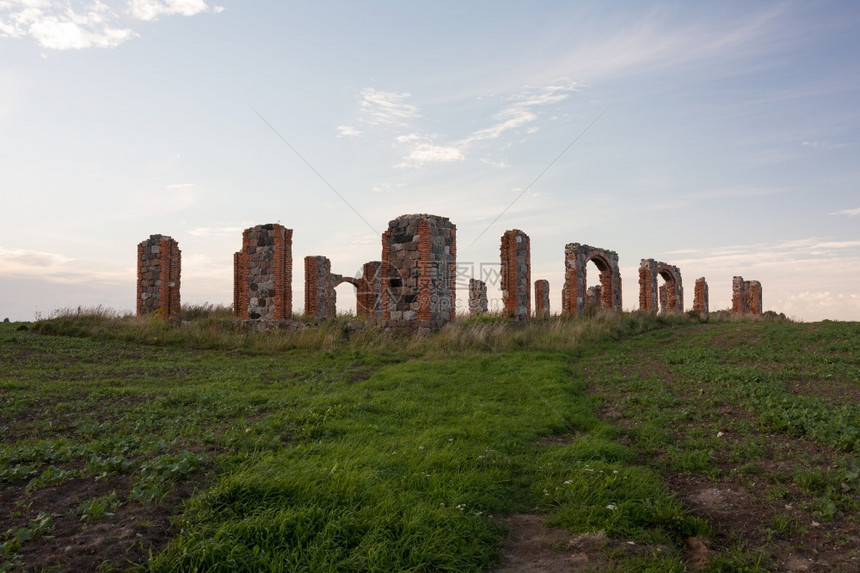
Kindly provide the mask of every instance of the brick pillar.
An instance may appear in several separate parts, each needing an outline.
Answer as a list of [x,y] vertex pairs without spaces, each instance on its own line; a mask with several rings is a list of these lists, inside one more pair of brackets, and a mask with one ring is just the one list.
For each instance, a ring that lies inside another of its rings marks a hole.
[[336,316],[336,295],[332,278],[330,260],[323,256],[308,256],[304,258],[305,272],[305,315],[318,320],[325,320]]
[[423,333],[437,330],[454,318],[456,267],[456,228],[447,218],[423,214],[402,216],[389,222],[389,228],[383,235],[383,258],[382,263],[383,291],[383,316],[387,328],[409,332]]
[[504,307],[504,313],[519,320],[529,319],[531,313],[530,242],[528,235],[519,230],[515,229],[505,232],[501,239],[500,253],[501,257],[501,285]]
[[708,286],[705,277],[700,277],[695,281],[694,295],[693,310],[701,315],[700,316],[706,317],[709,312],[709,301]]
[[181,254],[177,242],[170,237],[156,234],[138,245],[137,312],[138,316],[155,312],[164,319],[178,319],[181,311],[180,290]]
[[243,243],[242,250],[234,256],[234,304],[238,303],[238,308],[234,308],[234,314],[241,320],[290,320],[292,315],[292,230],[277,224],[267,224],[248,228],[243,233]]
[[550,300],[549,283],[547,280],[541,279],[534,282],[535,298],[535,317],[544,318],[550,316]]
[[482,313],[486,314],[488,311],[488,304],[487,287],[485,282],[477,279],[469,279],[469,311],[472,316]]
[[762,314],[762,292],[761,283],[758,281],[745,281],[745,288],[747,295],[747,310],[751,315],[758,316]]
[[364,264],[363,266],[361,279],[359,281],[360,286],[357,290],[357,314],[368,319],[372,319],[381,318],[382,310],[381,298],[382,292],[382,274],[381,269],[382,263],[379,261],[373,261]]
[[657,264],[654,259],[641,259],[639,270],[639,284],[640,288],[639,295],[639,310],[654,313],[658,312],[658,293]]
[[746,291],[746,284],[742,276],[734,276],[732,286],[732,315],[742,315],[748,312],[748,301]]

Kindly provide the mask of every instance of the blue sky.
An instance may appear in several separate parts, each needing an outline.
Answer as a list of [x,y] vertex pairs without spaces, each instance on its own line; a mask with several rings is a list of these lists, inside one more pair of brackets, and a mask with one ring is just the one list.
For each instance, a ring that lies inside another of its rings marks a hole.
[[[0,316],[27,321],[58,308],[101,304],[122,310],[134,308],[136,244],[157,232],[175,237],[182,251],[182,302],[232,301],[232,253],[240,248],[243,228],[276,221],[294,230],[294,309],[303,307],[303,256],[327,255],[336,273],[353,275],[365,261],[380,259],[380,237],[390,219],[408,212],[448,216],[458,227],[458,261],[479,271],[498,265],[499,239],[506,229],[520,228],[532,237],[532,279],[549,279],[553,311],[560,310],[564,244],[576,241],[619,252],[625,310],[638,308],[638,261],[650,257],[680,267],[689,309],[696,277],[707,277],[712,310],[730,307],[732,275],[762,281],[765,307],[801,320],[860,320],[860,6],[853,2],[325,2],[169,0],[0,0]],[[355,306],[351,285],[338,287],[340,310]],[[589,266],[589,284],[596,283],[597,268]]]

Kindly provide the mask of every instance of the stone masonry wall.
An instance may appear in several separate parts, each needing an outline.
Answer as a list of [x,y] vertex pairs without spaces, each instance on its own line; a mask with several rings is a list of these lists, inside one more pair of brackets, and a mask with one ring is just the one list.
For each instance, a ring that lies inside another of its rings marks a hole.
[[746,281],[740,276],[733,276],[732,315],[742,315],[746,314],[759,315],[762,313],[762,289],[760,281]]
[[747,312],[757,316],[762,314],[762,292],[761,283],[758,281],[745,281],[745,284],[747,296]]
[[383,264],[379,261],[371,261],[363,265],[360,286],[357,290],[357,315],[369,319],[378,319],[382,317],[382,306],[381,302],[382,290],[382,273],[381,268]]
[[469,279],[469,297],[468,302],[470,314],[474,316],[480,313],[488,313],[488,302],[487,287],[485,282],[477,279]]
[[435,331],[454,318],[456,265],[456,227],[447,218],[425,214],[401,216],[391,221],[382,238],[382,272],[384,283],[382,303],[385,325],[389,329],[406,332],[425,333]]
[[137,267],[138,271],[137,290],[137,312],[139,316],[157,312],[163,319],[178,319],[180,315],[180,289],[181,255],[177,242],[170,237],[157,234],[138,244]]
[[708,286],[705,277],[701,277],[696,280],[694,290],[694,295],[693,310],[703,317],[708,315],[709,311],[709,301]]
[[305,280],[305,315],[318,320],[325,320],[336,316],[336,295],[331,273],[331,264],[329,259],[323,256],[308,256],[304,258]]
[[501,265],[500,272],[504,314],[520,320],[525,320],[529,318],[531,313],[530,244],[529,236],[517,229],[505,231],[501,239],[500,253],[501,257]]
[[543,318],[550,316],[550,300],[549,283],[546,279],[536,280],[534,284],[535,296],[535,316]]
[[621,280],[618,262],[618,256],[616,252],[575,243],[565,245],[565,281],[562,293],[562,313],[578,316],[582,316],[585,308],[587,279],[586,274],[586,266],[589,261],[593,261],[600,272],[601,300],[601,308],[621,311]]
[[[639,304],[640,310],[657,313],[658,308],[664,312],[683,312],[683,290],[681,273],[678,267],[650,259],[641,259],[639,273],[639,283],[640,287]],[[665,283],[658,288],[658,276],[662,277]]]
[[277,224],[266,224],[249,228],[244,231],[242,250],[234,255],[234,313],[240,320],[290,320],[292,315],[292,230]]

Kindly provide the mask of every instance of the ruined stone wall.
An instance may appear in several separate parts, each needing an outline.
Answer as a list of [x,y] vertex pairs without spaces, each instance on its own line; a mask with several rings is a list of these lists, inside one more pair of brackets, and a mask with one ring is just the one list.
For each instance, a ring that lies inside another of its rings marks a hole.
[[382,238],[382,278],[389,284],[384,285],[382,303],[385,326],[390,329],[408,332],[425,333],[437,330],[454,318],[456,265],[456,227],[446,218],[433,215],[420,214],[401,216],[391,221]]
[[550,316],[550,300],[549,283],[547,280],[541,279],[534,282],[535,298],[535,316],[542,318]]
[[485,282],[477,279],[469,279],[469,297],[468,302],[470,314],[474,316],[479,313],[488,313],[488,302],[487,287]]
[[178,319],[181,311],[180,293],[181,253],[178,247],[178,243],[170,237],[157,234],[138,244],[137,267],[138,271],[137,290],[137,314],[140,316],[145,314],[156,313],[164,319]]
[[760,281],[746,281],[740,276],[733,276],[732,314],[737,315],[742,315],[746,314],[759,315],[762,313],[762,289]]
[[360,286],[357,290],[357,315],[369,319],[380,319],[382,316],[382,273],[381,268],[383,264],[379,261],[371,261],[363,265]]
[[745,282],[741,276],[734,276],[732,286],[732,315],[741,315],[747,313],[748,301],[745,286]]
[[762,292],[761,283],[758,281],[745,281],[745,288],[747,295],[747,313],[758,316],[762,314]]
[[266,224],[249,228],[244,231],[242,249],[234,257],[234,313],[240,320],[290,320],[292,315],[292,230],[277,224]]
[[520,320],[527,320],[531,314],[530,244],[529,236],[517,229],[505,231],[501,239],[500,253],[501,257],[501,265],[500,272],[504,314]]
[[703,316],[707,316],[709,312],[709,302],[708,285],[704,277],[700,277],[695,281],[694,295],[693,310]]
[[331,264],[329,259],[323,256],[308,256],[304,258],[305,278],[305,316],[319,320],[325,320],[336,316],[336,293],[334,287],[334,278],[331,274]]
[[[640,261],[639,276],[640,293],[639,298],[639,306],[640,310],[657,313],[658,308],[664,312],[683,312],[683,290],[681,273],[678,267],[650,259],[643,259]],[[662,277],[665,283],[658,288],[658,276]]]
[[618,264],[618,256],[616,252],[575,243],[565,245],[565,281],[562,293],[562,313],[581,316],[585,310],[587,283],[586,268],[588,261],[593,261],[600,272],[601,300],[601,308],[621,311],[621,279]]

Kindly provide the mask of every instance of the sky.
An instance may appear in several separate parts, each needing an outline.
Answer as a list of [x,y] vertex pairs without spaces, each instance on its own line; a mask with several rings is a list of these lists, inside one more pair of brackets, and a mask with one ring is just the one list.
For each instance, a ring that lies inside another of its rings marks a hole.
[[[730,308],[732,276],[762,282],[764,307],[801,321],[860,320],[860,9],[856,2],[447,1],[87,0],[0,0],[0,319],[33,320],[61,309],[102,305],[124,312],[135,310],[137,244],[156,233],[172,236],[182,251],[182,302],[232,303],[232,259],[246,227],[277,222],[293,230],[293,309],[303,309],[303,257],[325,254],[338,274],[355,275],[364,262],[381,258],[381,234],[398,215],[430,212],[456,223],[460,271],[489,279],[490,304],[497,305],[500,236],[511,228],[530,235],[532,280],[549,279],[552,311],[560,311],[565,243],[583,243],[619,253],[624,310],[637,309],[639,260],[652,258],[681,268],[686,309],[692,308],[694,279],[704,276],[710,287],[710,310]],[[355,308],[354,288],[338,286],[338,310]],[[587,282],[597,284],[598,269],[590,263]],[[466,305],[467,290],[458,290],[458,305]]]

